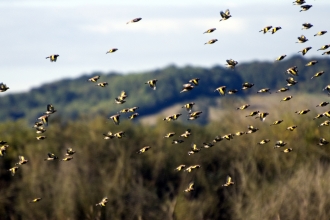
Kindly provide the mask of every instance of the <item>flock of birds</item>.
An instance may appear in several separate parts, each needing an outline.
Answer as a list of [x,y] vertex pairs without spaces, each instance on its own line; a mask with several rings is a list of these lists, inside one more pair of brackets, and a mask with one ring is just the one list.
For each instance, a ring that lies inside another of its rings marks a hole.
[[[241,131],[220,136],[216,136],[211,142],[203,143],[202,147],[198,148],[197,144],[192,144],[190,149],[187,155],[192,155],[199,152],[203,148],[207,149],[213,146],[217,143],[225,139],[230,140],[236,136],[240,136],[244,134],[250,134],[258,131],[258,128],[249,125],[246,132]],[[36,129],[36,133],[40,135],[35,138],[38,140],[43,140],[47,137],[41,134],[45,133],[49,117],[57,111],[53,105],[49,104],[45,113],[40,116],[36,121],[33,127]],[[130,121],[140,115],[135,111],[140,107],[123,108],[116,114],[109,117],[116,125],[119,125],[121,115],[125,113],[132,113],[128,118]],[[288,91],[290,86],[294,86],[297,82],[293,77],[298,76],[298,69],[296,65],[287,69],[286,74],[292,75],[286,79],[287,83],[287,87],[280,88],[276,93],[280,93]],[[194,120],[200,117],[203,111],[192,111],[195,104],[194,102],[183,104],[182,108],[186,109],[188,113],[188,120]],[[198,86],[200,78],[194,78],[184,85],[180,93],[188,92]],[[238,89],[227,90],[227,87],[223,85],[213,90],[223,96],[238,93]],[[14,176],[20,166],[29,162],[24,156],[19,156],[19,160],[13,167],[8,170]],[[184,171],[189,173],[201,167],[199,164],[188,166],[182,164],[175,168],[175,171]],[[268,112],[251,111],[246,117],[255,117],[264,121],[269,114]],[[113,133],[110,131],[104,134],[104,139],[122,138],[126,136],[124,131]],[[309,10],[313,6],[305,4],[305,0],[297,0],[292,3],[301,7],[300,12]],[[264,35],[269,32],[274,34],[283,28],[267,26],[260,30]],[[95,76],[87,80],[97,85],[105,88],[109,82],[98,82],[101,76]],[[125,103],[128,96],[124,90],[115,100],[115,103],[120,104]],[[4,156],[9,146],[6,141],[0,140],[0,156]],[[76,152],[70,147],[66,152],[62,161],[69,161],[73,159],[72,155]],[[163,120],[168,122],[177,120],[182,114],[180,113],[175,113],[164,118]],[[221,18],[220,21],[228,20],[232,17],[228,8],[225,12],[221,11],[220,14]],[[232,59],[227,59],[227,68],[234,69],[239,62]],[[156,91],[157,79],[151,79],[144,83]],[[226,187],[235,184],[229,174],[226,180],[222,186]],[[48,153],[48,157],[43,160],[47,161],[51,161],[60,159],[53,153]],[[242,86],[242,90],[251,89],[255,84],[246,81]],[[278,140],[275,144],[274,148],[284,147],[287,143],[282,140]],[[330,111],[325,112],[317,115],[314,119],[325,117],[330,118]],[[182,138],[188,138],[191,134],[191,130],[189,128],[179,136]],[[151,149],[151,146],[145,146],[135,153],[142,154]],[[190,192],[194,190],[194,182],[191,182],[183,192]],[[5,92],[10,88],[5,84],[0,82],[0,92]],[[52,62],[56,62],[59,56],[58,54],[54,54],[47,57]],[[108,198],[104,197],[96,206],[106,206]],[[302,34],[296,43],[304,43],[309,40]],[[309,23],[303,23],[301,29],[309,29],[314,26]],[[269,88],[259,89],[257,93],[271,93]],[[326,139],[320,138],[318,145],[325,145],[329,143]],[[307,109],[294,112],[300,115],[306,114],[311,110]],[[313,47],[307,47],[298,52],[304,55]],[[306,64],[307,67],[316,65],[319,61],[313,60]],[[163,138],[171,138],[176,135],[174,132],[169,132]],[[174,139],[171,144],[179,144],[185,141],[181,139]],[[318,126],[330,126],[330,120],[326,120]],[[126,24],[139,22],[143,18],[135,18]],[[209,34],[215,31],[217,28],[211,28],[204,32],[204,34]],[[325,73],[323,70],[315,74],[311,79],[318,77]],[[257,143],[261,145],[267,144],[271,140],[265,139]],[[315,107],[326,107],[330,102],[323,102]],[[313,36],[320,36],[326,34],[328,31],[320,31]],[[236,108],[242,110],[247,109],[250,105],[246,104]],[[105,54],[117,52],[118,48],[111,48]],[[298,125],[292,125],[286,129],[292,131],[296,129]],[[217,42],[217,39],[212,39],[204,44],[213,44]],[[280,101],[288,101],[292,99],[292,96],[286,96]],[[279,125],[284,120],[277,120],[270,125]],[[325,50],[329,48],[330,44],[321,47],[317,50]],[[286,55],[281,55],[275,60],[278,61],[285,59]],[[285,153],[291,152],[293,148],[287,148],[281,151]],[[328,92],[330,96],[330,83],[323,90]],[[34,198],[29,202],[38,202],[42,198]],[[323,55],[330,55],[330,50],[323,52]]]

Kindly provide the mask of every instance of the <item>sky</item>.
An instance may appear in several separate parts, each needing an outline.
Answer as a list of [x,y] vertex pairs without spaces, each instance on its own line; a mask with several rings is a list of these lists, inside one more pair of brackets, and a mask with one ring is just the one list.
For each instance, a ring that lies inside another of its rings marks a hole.
[[[330,8],[330,0],[307,0],[307,4],[314,5],[309,11],[299,12],[301,7],[292,5],[293,0],[279,0],[275,1],[255,0],[222,0],[159,0],[155,1],[147,0],[96,0],[92,1],[82,0],[50,0],[46,1],[42,0],[17,0],[15,1],[0,1],[0,82],[7,84],[10,88],[6,93],[23,92],[46,83],[65,78],[73,78],[96,71],[108,72],[113,71],[123,73],[137,73],[165,67],[172,64],[179,66],[190,65],[204,67],[211,67],[215,65],[225,65],[225,60],[231,58],[241,63],[257,60],[262,61],[272,61],[282,54],[290,56],[308,46],[314,47],[304,56],[309,57],[321,56],[322,52],[316,50],[325,44],[330,44],[330,32],[323,36],[316,37],[312,36],[322,30],[330,31],[330,25],[328,21]],[[263,34],[258,32],[267,25],[279,26],[283,28],[273,35],[269,33]],[[232,16],[229,20],[219,22],[220,18],[219,11],[224,11],[229,8]],[[60,54],[58,60],[55,64],[44,58],[52,54]],[[303,44],[296,43],[297,37],[303,34],[310,40]],[[311,23],[315,26],[308,30],[301,30],[302,24],[306,22]],[[141,21],[137,23],[125,24],[136,17],[142,17]],[[219,39],[214,45],[204,45],[209,39]],[[208,28],[217,28],[212,34],[203,34]],[[118,48],[117,52],[110,54],[105,52],[112,48]]]

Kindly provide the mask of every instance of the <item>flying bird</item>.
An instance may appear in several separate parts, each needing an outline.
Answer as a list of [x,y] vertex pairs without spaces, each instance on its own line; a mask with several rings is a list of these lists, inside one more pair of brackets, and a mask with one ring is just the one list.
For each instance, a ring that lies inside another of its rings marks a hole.
[[260,89],[257,93],[264,93],[268,92],[270,95],[271,93],[269,88],[262,88],[264,89]]
[[295,66],[288,68],[286,71],[287,73],[293,76],[298,76],[298,67],[296,66]]
[[286,128],[286,129],[290,131],[294,131],[297,127],[297,125],[292,125],[294,126],[290,126]]
[[273,26],[267,26],[265,27],[261,30],[258,32],[263,32],[263,34],[267,33],[272,27]]
[[295,5],[301,5],[307,2],[304,1],[306,0],[296,0],[292,3]]
[[305,110],[296,111],[294,112],[300,115],[306,114],[311,110],[307,109],[303,109]]
[[50,161],[58,159],[58,157],[53,153],[48,153],[47,156],[48,154],[48,158],[44,159],[44,161]]
[[325,51],[325,52],[321,54],[323,55],[330,55],[330,50],[329,51]]
[[312,66],[318,63],[318,61],[314,60],[309,62],[304,66]]
[[69,156],[66,157],[61,160],[64,161],[69,161],[73,159],[73,157]]
[[219,40],[216,39],[212,39],[207,42],[203,44],[205,45],[208,44],[213,44]]
[[326,145],[330,142],[328,141],[324,138],[320,138],[318,145],[323,146],[324,145]]
[[100,202],[95,205],[98,206],[105,207],[107,202],[108,202],[108,198],[106,197],[104,197]]
[[140,22],[138,21],[142,20],[142,18],[136,18],[132,20],[126,23],[126,24]]
[[183,89],[179,92],[181,93],[189,91],[193,89],[195,87],[189,83],[187,84],[183,84]]
[[109,50],[106,52],[106,54],[111,53],[113,53],[117,51],[119,49],[115,48],[113,48]]
[[314,26],[310,23],[304,23],[302,24],[303,28],[301,29],[309,29]]
[[299,36],[301,37],[297,37],[298,41],[298,42],[295,43],[304,43],[308,41],[308,39],[303,35]]
[[209,29],[202,34],[208,33],[211,33],[215,31],[216,29],[217,28],[212,28],[210,29]]
[[226,187],[232,185],[234,185],[234,181],[233,183],[232,178],[228,175],[226,179],[226,183],[222,185],[222,186]]
[[325,50],[329,48],[330,46],[330,44],[326,45],[321,46],[321,48],[316,51],[322,50]]
[[285,149],[281,152],[287,153],[291,152],[293,149],[292,148],[288,148],[286,149]]
[[280,27],[275,27],[273,28],[269,31],[273,34],[277,32],[279,30],[283,28]]
[[69,156],[73,155],[76,151],[75,152],[72,148],[68,148],[66,151],[66,152],[65,156]]
[[19,167],[16,166],[11,168],[7,171],[11,172],[12,176],[14,176],[19,168]]
[[227,64],[226,63],[227,67],[227,68],[234,69],[238,63],[238,62],[232,59],[230,59],[226,60]]
[[88,81],[93,82],[97,82],[100,77],[101,76],[98,75],[94,76],[88,79]]
[[191,129],[187,129],[184,133],[179,136],[181,137],[188,138],[191,134]]
[[301,8],[300,12],[309,10],[312,6],[313,5],[302,5],[300,6]]
[[179,166],[175,168],[175,171],[179,171],[184,170],[182,169],[186,167],[186,165],[182,164],[183,165],[179,165]]
[[167,133],[164,137],[164,138],[168,138],[172,137],[177,133],[173,132],[169,132],[171,133]]
[[277,125],[283,122],[283,120],[276,120],[278,121],[274,121],[270,126],[275,125]]
[[318,77],[324,74],[326,72],[322,71],[320,71],[316,73],[310,78],[312,79],[316,77]]
[[254,85],[255,84],[251,83],[246,82],[242,84],[242,90],[245,90],[253,87]]
[[151,148],[150,146],[146,146],[140,149],[140,150],[135,153],[140,154],[144,153]]
[[285,92],[289,90],[289,88],[288,87],[284,87],[276,91],[276,93],[283,92]]
[[188,187],[183,191],[186,192],[190,192],[194,190],[193,186],[194,188],[194,183],[192,182],[190,183],[189,183]]
[[258,142],[259,145],[263,145],[271,141],[268,139],[263,139],[265,140],[260,140],[262,141]]
[[119,125],[120,121],[120,114],[115,114],[117,115],[113,115],[108,118],[111,119],[112,119],[115,124],[118,125]]
[[213,91],[215,92],[218,91],[220,95],[221,95],[225,96],[226,90],[226,86],[221,86],[217,88]]
[[102,83],[98,83],[97,86],[104,87],[105,87],[109,84],[106,82],[100,82]]
[[58,57],[60,56],[57,54],[53,54],[55,55],[51,55],[45,58],[48,59],[49,57],[50,61],[51,62],[56,62]]
[[25,159],[24,156],[19,156],[19,162],[14,165],[22,165],[27,163],[29,161]]
[[285,97],[279,102],[283,101],[287,101],[291,100],[293,96],[288,96],[286,97]]
[[35,203],[40,201],[41,200],[43,199],[41,198],[35,198],[30,201],[28,202],[31,203]]
[[225,12],[221,11],[220,10],[220,14],[221,18],[220,21],[229,19],[231,17],[229,9],[228,8]]
[[198,85],[200,79],[198,78],[194,78],[190,80],[189,79],[189,83],[193,83],[195,86],[199,86]]
[[276,59],[275,61],[280,61],[284,59],[287,55],[282,55],[277,58]]
[[300,51],[297,52],[300,53],[301,51],[302,55],[305,55],[311,48],[312,50],[312,47],[307,47],[305,48]]
[[315,107],[323,107],[327,106],[330,102],[322,102]]
[[150,87],[151,88],[154,90],[156,90],[156,84],[158,80],[157,79],[153,79],[148,81],[144,84],[148,84]]
[[327,33],[327,31],[320,31],[313,36],[319,36],[323,35]]
[[8,90],[9,88],[7,85],[1,82],[0,85],[0,92],[4,92]]
[[237,108],[237,110],[243,110],[249,107],[250,105],[249,104],[245,104]]
[[191,103],[188,103],[182,106],[182,108],[184,108],[189,112],[187,113],[191,113],[192,109],[195,104],[194,102],[189,102]]

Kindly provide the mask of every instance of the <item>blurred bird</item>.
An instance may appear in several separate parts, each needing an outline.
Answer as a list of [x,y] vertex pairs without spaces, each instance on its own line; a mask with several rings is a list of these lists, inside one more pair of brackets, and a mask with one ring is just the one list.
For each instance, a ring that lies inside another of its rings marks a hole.
[[312,66],[318,63],[318,61],[314,60],[309,62],[304,66]]
[[238,63],[238,62],[232,59],[226,60],[227,64],[226,63],[227,67],[227,68],[234,69]]
[[125,108],[119,111],[121,113],[128,113],[129,112],[129,108]]
[[320,138],[318,145],[323,146],[324,145],[326,145],[330,142],[328,141],[324,138]]
[[325,52],[321,54],[323,55],[330,55],[330,50],[329,51],[325,51]]
[[308,39],[303,35],[299,36],[301,37],[297,37],[298,41],[298,42],[295,43],[304,43],[308,41]]
[[199,86],[198,85],[200,79],[198,78],[194,78],[190,80],[189,79],[189,83],[193,83],[195,86]]
[[313,5],[302,5],[300,6],[301,8],[300,12],[309,10],[312,6]]
[[213,44],[219,40],[216,39],[212,39],[207,42],[203,44],[205,45],[208,44]]
[[38,134],[42,134],[42,133],[46,132],[46,129],[43,127],[37,127],[36,130],[37,135]]
[[104,197],[100,202],[95,205],[98,206],[105,207],[107,202],[108,202],[108,198],[106,197]]
[[254,116],[260,113],[258,112],[260,111],[254,111],[250,113],[250,114],[245,116],[245,117]]
[[283,101],[287,101],[291,100],[293,96],[288,96],[286,97],[285,97],[279,102]]
[[121,91],[121,93],[118,97],[118,99],[124,100],[125,99],[128,97],[127,93],[125,91]]
[[3,145],[7,143],[6,141],[0,140],[0,145]]
[[233,139],[234,135],[232,134],[227,134],[223,136],[222,135],[222,139],[225,139],[229,141],[232,139]]
[[303,28],[301,29],[309,29],[314,26],[310,23],[304,23],[302,24]]
[[284,59],[287,55],[282,55],[277,58],[276,59],[275,61],[280,61]]
[[269,88],[262,88],[264,89],[260,89],[257,93],[264,93],[268,92],[270,95],[271,93]]
[[225,12],[221,11],[220,12],[221,19],[218,21],[226,20],[230,18],[231,17],[229,9],[228,8]]
[[238,90],[236,89],[231,89],[233,90],[228,90],[228,92],[227,93],[231,95],[232,94],[234,94],[238,92]]
[[282,88],[276,91],[278,92],[275,93],[284,92],[285,92],[289,90],[289,88],[285,87],[283,88]]
[[48,59],[49,57],[50,61],[51,62],[56,62],[57,61],[57,57],[59,57],[59,55],[57,54],[53,54],[55,55],[51,55],[45,58]]
[[205,143],[204,141],[203,146],[203,148],[207,149],[212,147],[215,145],[211,143]]
[[192,109],[195,104],[194,102],[189,102],[191,103],[188,103],[182,106],[182,108],[184,108],[189,112],[187,113],[191,113]]
[[307,2],[304,1],[306,0],[296,0],[292,3],[295,5],[301,5]]
[[113,53],[117,51],[119,49],[115,48],[113,48],[109,50],[106,52],[106,54],[111,53]]
[[120,131],[116,133],[115,132],[114,137],[118,137],[116,138],[120,139],[124,137],[125,137],[125,132],[124,131]]
[[88,79],[88,81],[93,82],[97,82],[97,81],[100,77],[101,76],[97,75],[93,77]]
[[192,143],[191,147],[191,151],[188,152],[188,155],[195,154],[193,153],[197,153],[201,150],[198,148],[197,149],[197,145],[193,143]]
[[194,190],[193,186],[194,188],[194,183],[192,182],[190,183],[189,183],[188,187],[183,191],[186,192],[190,192]]
[[183,88],[180,92],[180,93],[189,91],[193,89],[195,87],[189,83],[187,84],[183,84]]
[[250,105],[249,104],[245,104],[237,108],[237,110],[243,110],[249,107]]
[[138,107],[131,107],[133,108],[129,108],[128,111],[129,112],[134,112],[138,109],[140,108]]
[[297,125],[292,125],[294,126],[290,126],[286,128],[286,129],[290,131],[294,131],[297,127]]
[[35,198],[32,200],[28,202],[31,203],[35,203],[40,201],[41,200],[43,199],[41,198]]
[[313,36],[319,36],[323,35],[327,33],[327,31],[321,31],[317,33]]
[[42,140],[46,139],[46,136],[37,136],[36,139],[38,140]]
[[126,24],[139,22],[142,18],[136,18],[132,20],[126,23]]
[[323,117],[323,116],[322,112],[321,114],[316,114],[318,115],[314,117],[313,120]]
[[213,91],[215,92],[218,91],[220,95],[221,95],[225,96],[226,90],[226,86],[221,86],[217,88]]
[[100,82],[102,83],[98,83],[97,86],[104,87],[105,87],[109,84],[106,82]]
[[312,79],[316,77],[318,77],[324,74],[324,71],[320,71],[318,72],[313,76],[310,78]]
[[307,47],[305,48],[300,51],[297,52],[300,53],[301,51],[302,55],[305,55],[311,48],[312,50],[312,47]]
[[44,161],[49,161],[58,159],[58,158],[55,154],[51,153],[48,153],[48,158],[44,159]]
[[293,149],[292,148],[288,148],[286,149],[285,149],[281,152],[287,153],[291,152]]
[[48,114],[46,114],[41,116],[37,119],[43,122],[43,124],[49,125],[48,124],[48,119],[50,115]]
[[263,34],[267,33],[272,27],[273,26],[267,26],[265,27],[261,30],[258,32],[263,32]]
[[293,75],[294,76],[298,76],[298,70],[297,66],[295,66],[288,68],[286,71],[287,73]]
[[104,135],[104,139],[111,139],[115,137],[111,131],[108,132],[104,134],[102,135]]
[[179,171],[184,170],[182,169],[186,167],[187,166],[183,164],[181,165],[180,165],[174,169],[177,171]]
[[315,107],[323,107],[327,106],[330,102],[322,102]]
[[29,161],[25,159],[24,156],[19,156],[19,162],[14,165],[22,165],[27,163]]
[[33,128],[41,127],[43,124],[43,122],[41,121],[36,121],[34,124]]
[[325,121],[318,126],[318,127],[323,126],[329,126],[330,124],[330,120],[327,120]]
[[72,148],[68,148],[66,151],[66,152],[65,156],[69,156],[73,155],[76,151],[75,152]]
[[325,116],[329,118],[330,118],[330,111],[327,111],[323,113],[323,116]]
[[211,33],[215,31],[216,29],[217,28],[212,28],[210,29],[209,29],[202,34],[208,33]]
[[69,161],[73,159],[73,157],[69,156],[64,158],[63,157],[62,161]]
[[174,140],[173,139],[172,144],[179,144],[185,142],[182,140]]
[[137,117],[138,115],[139,117],[139,113],[135,113],[128,117],[129,120],[131,120]]
[[293,79],[295,78],[290,77],[285,80],[288,82],[287,86],[291,86],[297,84],[298,82]]
[[55,110],[54,106],[52,104],[48,104],[47,107],[47,111],[44,113],[48,115],[55,113],[57,110]]
[[184,133],[179,136],[181,137],[188,138],[191,134],[191,129],[187,129]]
[[156,84],[158,80],[157,79],[153,79],[148,81],[144,84],[148,84],[150,87],[151,88],[154,90],[156,90]]
[[216,136],[213,140],[212,142],[215,143],[219,142],[223,140],[223,138],[219,136]]
[[251,83],[246,82],[242,84],[242,88],[243,90],[251,88],[255,85],[252,83]]
[[4,85],[1,81],[0,86],[0,92],[4,92],[8,90],[9,88],[5,83]]
[[269,31],[273,34],[277,32],[279,30],[283,28],[279,27],[275,27]]
[[271,141],[269,139],[265,139],[263,140],[262,140],[257,144],[262,145],[263,145]]
[[200,165],[193,165],[191,166],[190,166],[183,171],[186,172],[192,172],[193,169],[197,169],[201,167]]
[[303,109],[305,110],[296,111],[294,112],[300,115],[305,114],[306,114],[311,110],[307,109]]
[[276,125],[277,125],[283,122],[283,120],[278,120],[274,122],[269,126]]
[[113,115],[108,118],[111,119],[112,119],[115,124],[118,125],[119,125],[120,121],[120,114],[115,114],[117,115]]
[[269,114],[268,112],[262,112],[257,114],[259,115],[255,118],[257,119],[258,118],[262,121],[264,121]]
[[17,171],[19,167],[16,166],[11,168],[7,171],[10,171],[13,177]]
[[254,127],[250,125],[248,127],[249,130],[245,133],[248,134],[249,134],[257,132],[259,129]]
[[281,140],[280,140],[276,142],[274,148],[279,148],[285,146],[287,143]]
[[169,132],[171,133],[167,133],[164,137],[164,138],[168,138],[172,137],[177,133],[173,132]]
[[227,176],[226,183],[222,185],[222,186],[226,187],[232,185],[234,185],[234,182],[233,182],[231,177],[228,175]]
[[189,114],[190,117],[194,117],[198,116],[204,112],[201,111],[196,111]]
[[169,121],[176,120],[183,114],[179,113],[176,113],[178,114],[175,114],[168,116],[162,120],[166,121],[164,120]]
[[236,136],[240,136],[244,134],[245,134],[245,132],[239,131],[240,132],[236,132],[235,135]]
[[140,150],[135,153],[140,154],[144,153],[151,148],[150,146],[146,146],[140,149]]
[[317,51],[321,50],[325,50],[329,48],[330,46],[330,44],[326,45],[324,45],[319,49]]
[[3,157],[6,153],[6,149],[10,146],[8,145],[4,145],[0,147],[0,156]]

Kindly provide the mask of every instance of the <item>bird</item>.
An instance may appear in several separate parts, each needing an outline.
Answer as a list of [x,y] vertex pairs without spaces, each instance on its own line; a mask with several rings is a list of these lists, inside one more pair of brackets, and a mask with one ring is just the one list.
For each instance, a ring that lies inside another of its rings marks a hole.
[[283,28],[280,27],[275,27],[273,28],[269,31],[273,34],[277,32],[279,30]]
[[255,133],[255,132],[259,130],[259,129],[254,127],[250,125],[248,127],[248,131],[245,133],[248,134]]
[[306,0],[296,0],[292,3],[295,5],[301,5],[307,2],[304,1]]
[[284,87],[276,91],[276,93],[283,92],[285,92],[289,90],[289,88],[288,87]]
[[287,55],[281,55],[277,58],[276,59],[275,61],[280,61],[284,59]]
[[303,28],[301,29],[309,29],[314,26],[310,23],[304,23],[302,24]]
[[321,54],[323,55],[330,55],[330,50],[329,51],[325,51],[325,52]]
[[321,48],[316,51],[322,50],[325,50],[329,48],[330,46],[330,44],[326,45],[321,46]]
[[303,35],[299,36],[301,37],[297,37],[298,41],[298,42],[295,43],[304,43],[308,41],[308,39]]
[[307,109],[303,109],[305,110],[296,111],[294,112],[300,115],[305,114],[306,114],[311,110]]
[[199,86],[198,85],[200,78],[194,78],[190,80],[189,79],[189,83],[193,83],[195,86]]
[[328,105],[329,103],[330,105],[330,102],[322,102],[315,107],[324,107]]
[[119,49],[115,48],[113,48],[109,50],[106,52],[106,54],[111,53],[113,53],[117,51]]
[[229,141],[232,139],[233,139],[234,135],[232,134],[227,134],[223,136],[222,135],[222,139],[225,139]]
[[212,147],[215,145],[211,143],[205,143],[204,141],[203,146],[203,148],[207,149]]
[[182,106],[182,108],[184,108],[189,112],[187,113],[191,113],[192,109],[195,104],[194,102],[189,102],[191,103],[188,103]]
[[212,142],[215,143],[219,142],[223,140],[223,138],[219,136],[216,136],[213,140]]
[[181,137],[188,138],[191,134],[191,129],[187,129],[184,133],[179,136]]
[[98,75],[94,76],[88,79],[88,81],[93,82],[97,82],[100,77],[101,76]]
[[310,78],[312,79],[316,77],[318,77],[324,74],[326,72],[322,71],[320,71],[316,73]]
[[69,156],[64,158],[63,157],[62,161],[69,161],[73,159],[73,157]]
[[323,35],[327,33],[327,31],[320,31],[313,36],[319,36]]
[[45,140],[46,138],[46,136],[37,136],[36,139],[39,140]]
[[263,145],[271,141],[268,139],[263,139],[265,140],[260,140],[262,141],[258,142],[259,145]]
[[162,120],[166,121],[164,120],[169,121],[176,120],[183,114],[179,113],[176,113],[178,114],[175,114],[168,116]]
[[193,165],[188,167],[183,171],[186,172],[190,172],[188,173],[192,172],[193,169],[197,169],[201,167],[200,165]]
[[120,114],[116,114],[111,116],[110,115],[109,119],[112,119],[115,124],[118,125],[119,125],[120,121]]
[[39,134],[46,132],[46,129],[43,127],[36,127],[36,133]]
[[228,90],[227,94],[231,94],[229,95],[237,93],[239,91],[236,89],[231,89],[233,90]]
[[133,108],[129,108],[128,111],[129,112],[134,112],[138,109],[140,108],[138,107],[131,107]]
[[235,135],[236,136],[240,136],[244,134],[245,134],[245,132],[239,131],[240,132],[236,132]]
[[113,136],[119,139],[123,138],[124,136],[125,138],[125,132],[124,131],[120,131],[116,133],[113,135]]
[[237,110],[243,110],[249,107],[250,105],[249,104],[245,104],[237,108]]
[[264,34],[268,32],[272,27],[273,26],[267,26],[265,27],[261,30],[258,32],[263,32]]
[[6,141],[0,140],[0,145],[3,145],[7,143]]
[[190,182],[192,183],[189,183],[188,187],[183,191],[186,192],[190,192],[194,190],[193,186],[194,188],[194,182]]
[[111,139],[115,137],[113,133],[110,131],[104,134],[102,135],[104,135],[104,139],[109,140],[107,139]]
[[150,146],[146,146],[140,149],[140,150],[135,153],[140,154],[144,153],[151,148]]
[[277,125],[283,122],[283,120],[276,120],[278,121],[274,121],[270,126],[275,125]]
[[28,202],[31,203],[35,203],[40,201],[41,200],[43,199],[41,198],[35,198],[30,201]]
[[0,85],[0,92],[4,92],[8,90],[9,88],[7,85],[1,82]]
[[309,62],[304,66],[312,66],[318,63],[318,61],[314,60],[313,60]]
[[264,93],[268,92],[270,95],[271,93],[269,88],[262,88],[264,89],[260,89],[257,93]]
[[102,83],[98,83],[97,86],[104,87],[105,87],[109,84],[106,82],[100,82]]
[[182,140],[174,140],[173,139],[172,144],[179,144],[185,142]]
[[246,82],[242,84],[242,90],[248,89],[253,87],[255,85],[252,83]]
[[231,17],[229,9],[225,9],[227,10],[225,12],[221,11],[220,12],[221,19],[218,21],[226,20],[230,18]]
[[286,96],[288,97],[284,97],[280,102],[284,101],[288,101],[292,99],[293,96]]
[[205,45],[208,44],[213,44],[219,40],[216,39],[212,39],[207,42],[203,44]]
[[238,63],[238,62],[232,59],[230,59],[226,60],[227,64],[226,63],[227,67],[227,68],[234,69]]
[[281,140],[277,141],[276,142],[274,148],[279,148],[285,146],[287,143]]
[[129,120],[131,120],[137,117],[138,115],[139,117],[139,113],[135,113],[128,117]]
[[198,116],[204,112],[201,111],[196,111],[189,114],[190,117],[194,117]]
[[11,172],[12,176],[14,176],[17,171],[19,167],[16,166],[11,168],[7,171]]
[[254,112],[250,112],[250,114],[245,116],[245,117],[254,116],[260,113],[258,112],[260,111],[252,111]]
[[141,18],[135,18],[132,20],[127,22],[126,24],[139,22],[139,21],[143,19]]
[[149,80],[144,84],[148,84],[150,87],[151,88],[154,90],[156,90],[156,84],[158,80],[156,79],[151,79],[153,80]]
[[121,110],[120,109],[119,113],[128,113],[129,112],[129,108],[125,108]]
[[217,88],[213,91],[215,92],[218,91],[220,95],[221,95],[225,96],[226,92],[226,86],[221,86]]
[[297,52],[300,53],[301,52],[303,56],[311,49],[313,48],[311,47],[307,47],[305,48],[300,51]]
[[46,154],[48,155],[48,158],[44,159],[44,161],[49,161],[58,159],[58,158],[55,154],[51,153]]
[[294,126],[290,126],[286,128],[286,129],[290,131],[294,131],[297,127],[297,125],[292,125]]
[[301,8],[300,12],[309,10],[312,6],[313,5],[302,5],[300,6]]
[[320,138],[318,145],[323,146],[324,145],[326,145],[330,142],[328,141],[324,138]]
[[10,145],[4,145],[0,147],[0,156],[3,157],[6,153],[6,151],[9,146]]
[[197,149],[197,145],[193,143],[191,145],[191,151],[188,152],[188,155],[191,155],[195,153],[197,153],[201,150],[198,148]]
[[25,159],[24,156],[19,156],[19,162],[14,165],[22,165],[27,163],[29,161]]
[[182,164],[183,165],[179,165],[179,166],[175,168],[175,171],[179,171],[184,170],[182,169],[186,167],[186,165]]
[[325,111],[327,112],[322,113],[322,115],[327,117],[330,118],[330,111]]
[[100,202],[95,205],[98,206],[105,207],[107,202],[108,202],[108,198],[106,197],[104,197]]
[[48,119],[50,115],[48,114],[46,114],[41,116],[37,119],[43,122],[43,124],[48,125]]
[[295,80],[293,79],[295,78],[290,77],[285,80],[288,82],[287,86],[291,86],[296,84],[299,83]]
[[58,57],[60,56],[58,54],[54,54],[52,55],[51,55],[45,58],[48,59],[49,57],[50,61],[51,62],[56,62]]
[[317,127],[325,126],[329,126],[330,124],[330,120],[327,120],[323,122]]
[[47,107],[47,112],[46,110],[45,114],[49,115],[54,113],[58,111],[56,110],[55,110],[54,106],[52,104],[48,104]]
[[281,152],[287,153],[291,152],[293,149],[292,148],[288,148],[286,149],[285,149]]
[[323,113],[319,113],[321,114],[316,114],[318,115],[314,117],[313,120],[323,117]]
[[258,112],[258,117],[255,118],[257,119],[258,118],[262,121],[264,121],[269,114],[268,112],[260,112],[259,114]]
[[75,153],[77,152],[75,151],[71,148],[68,148],[66,151],[65,157],[66,156],[70,156],[74,154]]
[[231,185],[234,185],[234,182],[233,182],[231,177],[228,175],[227,174],[226,183],[221,186],[226,187]]
[[297,66],[293,66],[289,68],[286,70],[287,73],[292,75],[293,76],[298,76],[298,67]]
[[180,92],[180,93],[189,91],[193,89],[195,87],[189,83],[185,84],[183,84],[183,88]]
[[202,34],[208,33],[211,33],[215,31],[217,29],[215,28],[211,28],[209,29]]
[[164,138],[168,138],[172,137],[177,133],[173,132],[169,132],[171,133],[167,133],[164,137]]

